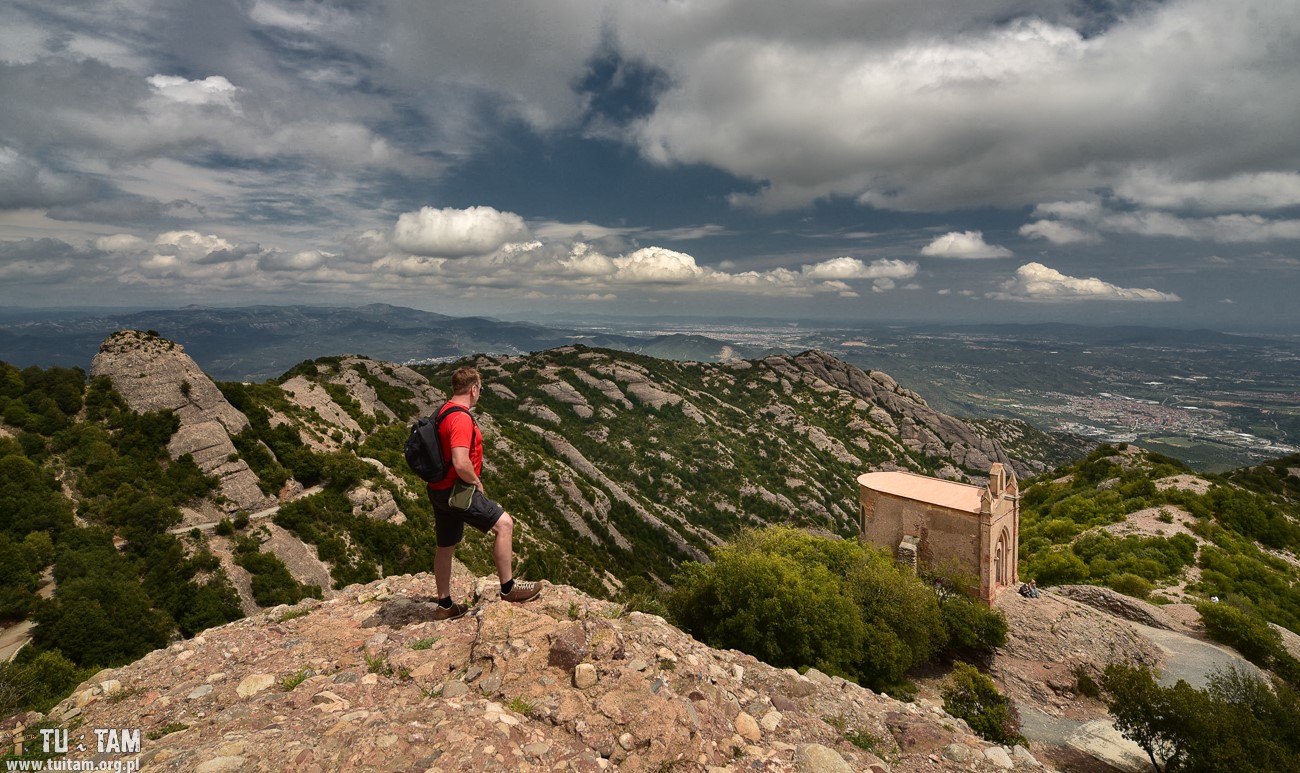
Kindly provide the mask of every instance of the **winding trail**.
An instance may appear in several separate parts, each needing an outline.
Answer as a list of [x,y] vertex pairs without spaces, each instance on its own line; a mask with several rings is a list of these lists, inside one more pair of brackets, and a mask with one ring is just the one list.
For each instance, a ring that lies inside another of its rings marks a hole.
[[[215,521],[199,524],[195,524],[169,529],[168,533],[175,535],[186,534],[196,528],[206,533],[212,533],[221,521]],[[274,516],[279,512],[281,505],[276,506],[249,515],[250,522]],[[294,501],[320,492],[325,487],[317,485],[306,489],[296,496],[292,497],[288,501]]]
[[[30,640],[34,623],[29,620],[24,620],[0,631],[0,663],[7,662],[13,659],[17,654]],[[52,567],[48,567],[41,577],[38,595],[44,599],[51,599],[55,588],[55,583],[52,576]]]

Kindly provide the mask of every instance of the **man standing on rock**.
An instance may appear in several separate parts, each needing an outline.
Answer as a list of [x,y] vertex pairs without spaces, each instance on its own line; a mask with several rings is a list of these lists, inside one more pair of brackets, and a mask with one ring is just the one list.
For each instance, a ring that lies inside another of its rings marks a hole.
[[435,580],[439,607],[432,616],[437,620],[449,620],[461,617],[468,611],[467,605],[452,602],[450,591],[452,563],[455,549],[463,537],[465,523],[485,533],[494,532],[493,556],[501,584],[500,599],[511,602],[525,602],[537,597],[544,583],[517,581],[513,578],[512,559],[513,520],[498,503],[487,498],[480,476],[483,456],[482,435],[469,412],[478,402],[482,387],[481,378],[476,368],[462,367],[452,374],[452,398],[439,409],[438,433],[441,449],[451,449],[448,475],[442,481],[428,483],[428,494],[434,510],[437,547],[434,563]]

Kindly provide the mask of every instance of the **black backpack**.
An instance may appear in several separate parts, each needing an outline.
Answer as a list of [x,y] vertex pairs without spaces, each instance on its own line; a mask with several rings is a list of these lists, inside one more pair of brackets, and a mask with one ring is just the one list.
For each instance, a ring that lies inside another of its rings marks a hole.
[[468,414],[468,410],[462,406],[455,405],[443,412],[420,418],[413,426],[404,447],[404,455],[410,469],[427,482],[435,483],[446,478],[450,465],[449,455],[444,454],[441,446],[438,427],[444,417],[459,411]]

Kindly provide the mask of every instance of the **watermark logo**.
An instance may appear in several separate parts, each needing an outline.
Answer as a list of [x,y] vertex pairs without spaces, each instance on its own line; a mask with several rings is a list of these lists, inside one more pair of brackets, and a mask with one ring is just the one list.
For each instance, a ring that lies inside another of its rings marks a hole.
[[[137,728],[92,728],[89,735],[83,731],[74,736],[65,728],[25,728],[20,725],[7,734],[0,734],[0,757],[3,761],[3,771],[113,771],[131,773],[140,769],[141,731]],[[102,757],[115,755],[122,758],[85,760],[67,759],[59,756],[74,753],[93,752]],[[6,756],[11,750],[13,756]]]
[[[96,751],[101,754],[140,754],[140,729],[95,728]],[[43,728],[39,731],[42,739],[42,751],[46,753],[65,754],[69,752],[69,733],[67,729]],[[76,746],[78,751],[86,751],[85,741],[86,736],[82,733]]]

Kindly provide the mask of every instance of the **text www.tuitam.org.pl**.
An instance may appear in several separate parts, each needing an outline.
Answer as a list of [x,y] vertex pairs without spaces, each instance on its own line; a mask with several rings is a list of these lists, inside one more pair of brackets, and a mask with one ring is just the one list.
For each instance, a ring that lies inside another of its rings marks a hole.
[[[21,732],[6,742],[0,752],[8,752],[11,742],[13,755],[4,759],[4,771],[112,771],[131,773],[140,769],[140,729],[98,728],[92,730],[93,738],[84,733],[79,734],[74,742],[65,728],[41,728],[31,735],[39,734],[39,741],[35,738],[25,738]],[[74,748],[79,752],[87,752],[90,742],[100,756],[107,755],[117,758],[92,760],[60,758],[48,756],[68,754]],[[45,759],[26,758],[25,753],[38,751]]]

